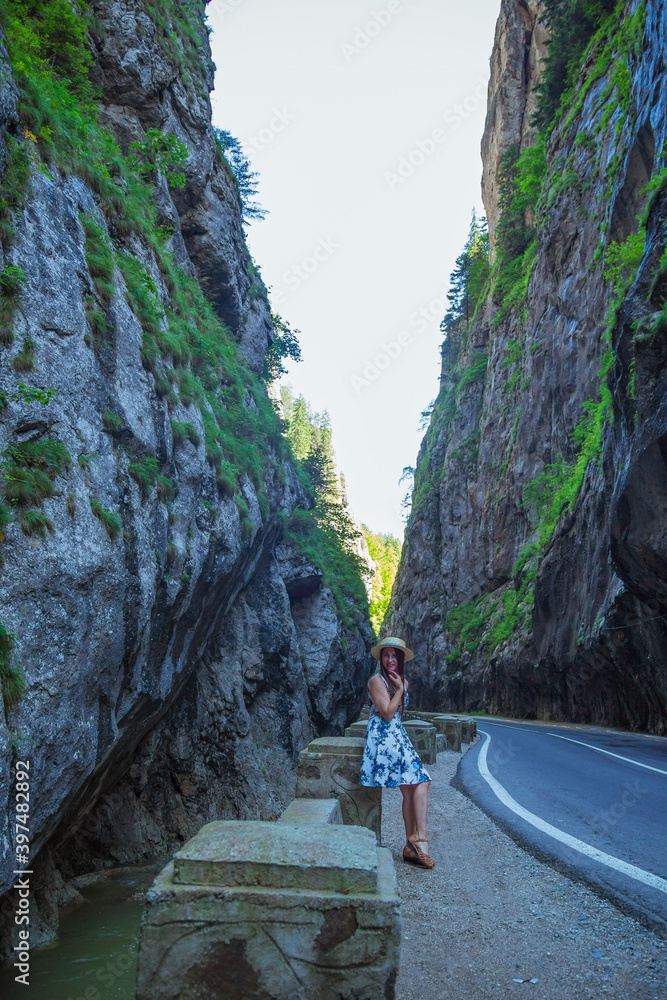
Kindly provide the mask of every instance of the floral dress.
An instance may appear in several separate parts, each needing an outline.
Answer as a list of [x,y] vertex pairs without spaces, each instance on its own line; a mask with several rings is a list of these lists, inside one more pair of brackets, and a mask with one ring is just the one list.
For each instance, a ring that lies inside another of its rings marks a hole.
[[[366,731],[364,752],[362,761],[360,782],[361,786],[373,786],[394,787],[407,784],[412,785],[431,780],[405,730],[401,722],[401,710],[400,706],[390,723],[385,721],[372,703]],[[409,697],[406,690],[405,705],[407,706]]]

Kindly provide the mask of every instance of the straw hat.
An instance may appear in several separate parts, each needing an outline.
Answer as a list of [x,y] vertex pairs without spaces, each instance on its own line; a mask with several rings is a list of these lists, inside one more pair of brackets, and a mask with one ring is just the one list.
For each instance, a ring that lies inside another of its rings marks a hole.
[[394,647],[403,651],[404,655],[404,662],[414,659],[414,654],[406,645],[402,639],[394,637],[386,637],[378,644],[371,649],[371,654],[376,660],[380,660],[382,648],[389,646]]

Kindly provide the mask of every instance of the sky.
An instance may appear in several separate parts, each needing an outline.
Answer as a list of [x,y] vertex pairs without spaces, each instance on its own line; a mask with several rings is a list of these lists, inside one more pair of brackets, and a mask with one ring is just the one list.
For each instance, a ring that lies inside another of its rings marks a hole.
[[402,502],[409,484],[398,484],[404,467],[415,465],[422,435],[421,415],[438,393],[440,322],[445,312],[449,276],[466,240],[473,208],[482,213],[480,144],[484,124],[490,57],[500,0],[380,0],[376,4],[349,0],[212,0],[207,9],[216,74],[212,96],[214,124],[237,136],[259,177],[258,200],[268,216],[247,226],[249,248],[267,286],[272,306],[299,334],[303,361],[290,364],[285,381],[317,411],[329,411],[337,462],[345,476],[351,508],[372,531],[404,535]]

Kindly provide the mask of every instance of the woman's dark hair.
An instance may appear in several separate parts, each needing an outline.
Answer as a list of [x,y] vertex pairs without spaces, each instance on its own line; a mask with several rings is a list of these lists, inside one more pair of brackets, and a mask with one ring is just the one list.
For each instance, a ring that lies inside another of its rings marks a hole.
[[402,649],[392,646],[387,647],[383,647],[380,653],[380,661],[379,659],[381,673],[388,685],[391,686],[391,682],[388,677],[382,663],[382,652],[387,648],[391,648],[396,654],[398,661],[398,672],[403,682],[404,686],[401,702],[401,710],[404,710],[405,698],[405,676],[404,667],[405,655]]

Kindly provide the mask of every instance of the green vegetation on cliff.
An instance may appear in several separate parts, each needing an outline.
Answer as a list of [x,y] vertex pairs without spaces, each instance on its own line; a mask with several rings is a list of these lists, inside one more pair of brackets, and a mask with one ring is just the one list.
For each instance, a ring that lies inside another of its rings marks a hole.
[[[612,195],[628,153],[622,137],[632,128],[631,67],[641,50],[647,5],[605,0],[546,0],[545,8],[551,36],[540,89],[536,136],[532,146],[508,148],[501,159],[497,177],[500,215],[494,236],[494,255],[488,281],[492,311],[491,335],[495,382],[503,393],[502,413],[514,416],[498,478],[501,489],[510,463],[522,409],[520,400],[535,370],[530,357],[543,346],[537,340],[526,342],[528,287],[540,247],[549,239],[554,207],[563,196],[581,201],[593,182],[600,189],[592,220],[599,223],[600,246],[591,266],[597,266],[609,286],[609,313],[601,318],[597,372],[564,447],[534,479],[521,487],[523,505],[533,528],[513,568],[511,581],[492,594],[481,594],[465,605],[450,609],[444,620],[453,647],[448,662],[456,664],[464,653],[491,652],[520,629],[529,628],[534,582],[542,557],[564,515],[575,508],[586,476],[601,458],[605,427],[613,417],[612,392],[609,380],[616,363],[612,336],[644,253],[647,208],[642,215],[641,192],[635,230],[610,242],[608,230]],[[485,371],[484,358],[476,358],[456,333],[463,325],[459,315],[442,325],[449,335],[443,346],[443,380],[415,478],[415,499],[420,505],[433,495],[440,475],[451,475],[455,465],[478,459],[478,439],[473,431],[457,449],[447,451],[458,410],[458,398],[463,386]],[[441,473],[432,466],[435,445],[446,463]],[[555,126],[561,130],[560,143],[548,145],[548,137]],[[585,119],[581,117],[586,99],[595,83],[604,79],[588,102]],[[644,200],[663,183],[656,176],[644,196]],[[640,324],[635,327],[637,338],[653,335]],[[478,341],[484,325],[475,323],[475,336]],[[628,387],[631,399],[635,392],[633,374]],[[583,80],[578,79],[585,60],[588,68]],[[653,313],[651,331],[661,328]],[[484,405],[496,405],[491,397]]]
[[394,581],[400,560],[401,548],[401,542],[391,534],[374,533],[364,524],[363,531],[369,553],[376,567],[372,580],[372,590],[370,604],[370,619],[375,635],[379,638],[381,626],[389,606]]
[[564,95],[574,87],[579,73],[584,53],[590,41],[605,19],[621,6],[617,0],[543,0],[542,19],[549,29],[548,53],[544,63],[542,79],[539,89],[539,101],[535,122],[540,129],[548,129],[554,121]]
[[15,636],[11,633],[0,623],[0,688],[5,708],[9,708],[19,700],[25,692],[26,688],[22,671],[19,665],[12,662],[12,654],[15,644]]
[[[88,46],[88,32],[93,26],[84,3],[52,0],[39,4],[26,0],[1,0],[0,17],[7,38],[12,69],[19,87],[20,136],[6,136],[10,158],[0,191],[1,236],[6,243],[12,240],[15,214],[23,204],[32,169],[80,176],[98,196],[99,214],[81,215],[94,294],[88,297],[85,310],[91,330],[86,343],[102,351],[113,328],[109,315],[110,303],[121,288],[117,272],[121,273],[128,301],[143,329],[142,362],[155,378],[156,393],[170,404],[196,405],[200,409],[206,433],[206,456],[215,469],[221,494],[234,494],[241,517],[247,519],[241,487],[247,475],[258,491],[263,512],[269,509],[264,496],[264,478],[288,453],[277,418],[264,389],[239,352],[230,330],[222,323],[196,281],[179,269],[167,247],[169,236],[157,223],[153,185],[163,174],[172,186],[182,184],[185,147],[173,136],[163,136],[153,128],[126,158],[110,132],[101,126],[89,75],[92,59]],[[205,53],[193,21],[196,5],[146,4],[146,11],[156,18],[159,38],[170,52],[177,40],[190,39],[184,49],[191,70],[196,49],[204,73]],[[157,495],[165,501],[170,495],[170,479],[145,464],[155,458],[141,455],[128,469],[146,497],[148,487],[157,486]],[[11,316],[21,283],[4,281],[0,316],[3,343],[11,344]],[[14,360],[18,372],[35,367],[33,347],[26,341]],[[153,261],[168,291],[159,291],[147,268],[145,258]],[[130,235],[144,244],[141,258],[126,239]]]
[[457,259],[449,280],[448,308],[439,328],[449,338],[453,338],[460,342],[466,339],[479,306],[483,303],[488,291],[489,271],[489,238],[486,219],[478,219],[474,210],[467,239],[462,252]]

